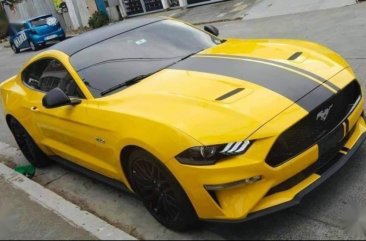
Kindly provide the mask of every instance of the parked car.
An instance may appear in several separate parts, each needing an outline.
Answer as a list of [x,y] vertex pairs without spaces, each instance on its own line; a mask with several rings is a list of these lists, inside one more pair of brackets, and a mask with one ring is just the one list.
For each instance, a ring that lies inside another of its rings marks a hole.
[[56,40],[63,41],[65,38],[65,32],[56,18],[51,15],[44,15],[38,17],[29,19],[24,21],[10,23],[9,28],[9,38],[11,47],[15,53],[19,53],[21,49],[30,48],[35,51],[40,47],[46,45],[47,42]]
[[299,40],[273,39],[222,39],[218,37],[219,32],[214,26],[206,26],[204,31],[182,22],[163,18],[145,18],[129,20],[86,33],[58,44],[34,57],[22,67],[18,74],[0,85],[0,92],[7,123],[25,157],[35,166],[44,167],[56,160],[120,187],[124,186],[138,195],[149,211],[160,222],[173,230],[184,230],[197,224],[199,220],[236,221],[248,220],[296,205],[309,192],[326,180],[346,163],[366,139],[366,126],[363,114],[364,100],[361,87],[348,63],[335,52],[319,44]]

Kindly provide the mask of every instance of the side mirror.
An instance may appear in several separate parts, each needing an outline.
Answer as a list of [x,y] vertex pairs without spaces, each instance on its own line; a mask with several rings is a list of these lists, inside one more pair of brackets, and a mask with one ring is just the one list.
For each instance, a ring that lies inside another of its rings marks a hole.
[[81,103],[81,100],[72,100],[59,88],[55,88],[50,91],[43,97],[42,102],[43,106],[48,109],[55,108],[68,105],[77,105]]
[[206,25],[205,27],[204,25],[204,30],[210,33],[215,36],[219,36],[219,31],[215,26],[211,25]]

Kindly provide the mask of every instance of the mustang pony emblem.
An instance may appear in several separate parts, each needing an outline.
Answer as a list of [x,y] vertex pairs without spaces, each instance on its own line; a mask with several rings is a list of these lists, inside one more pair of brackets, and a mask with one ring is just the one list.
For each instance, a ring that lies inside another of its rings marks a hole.
[[322,121],[325,121],[327,118],[329,114],[331,109],[333,106],[333,104],[331,105],[326,109],[321,111],[317,114],[317,116],[316,120],[320,120],[319,119]]

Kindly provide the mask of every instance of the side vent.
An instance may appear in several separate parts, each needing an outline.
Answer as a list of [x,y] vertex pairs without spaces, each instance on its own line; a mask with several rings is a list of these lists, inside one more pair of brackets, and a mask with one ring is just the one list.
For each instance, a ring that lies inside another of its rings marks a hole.
[[292,60],[291,61],[295,60],[303,54],[303,52],[297,52],[295,53],[288,58],[288,60]]
[[208,192],[217,205],[221,208],[221,207],[220,203],[218,199],[215,191],[208,191]]
[[221,101],[230,97],[244,90],[246,88],[239,88],[235,89],[217,98],[216,101]]

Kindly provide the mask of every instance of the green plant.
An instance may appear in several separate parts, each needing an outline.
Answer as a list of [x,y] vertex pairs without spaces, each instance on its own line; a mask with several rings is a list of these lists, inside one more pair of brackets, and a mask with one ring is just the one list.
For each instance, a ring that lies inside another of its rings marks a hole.
[[103,12],[97,11],[91,16],[88,23],[90,27],[94,29],[107,25],[109,22],[110,21],[108,15]]

